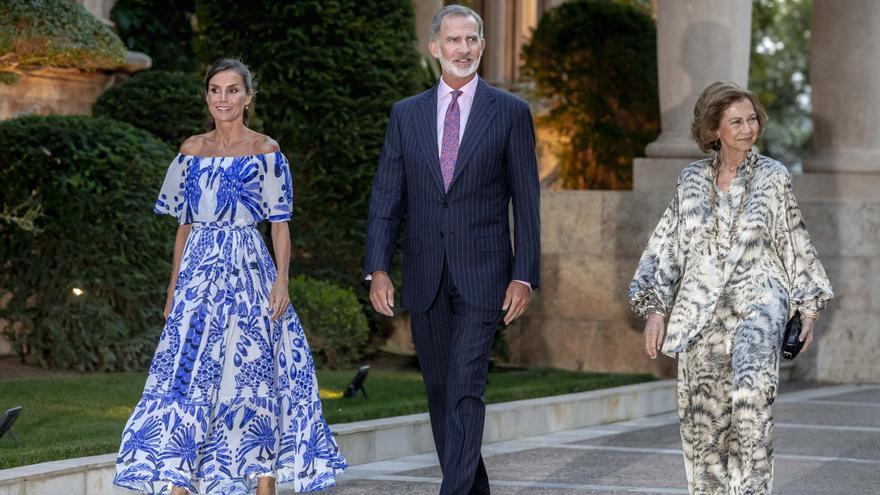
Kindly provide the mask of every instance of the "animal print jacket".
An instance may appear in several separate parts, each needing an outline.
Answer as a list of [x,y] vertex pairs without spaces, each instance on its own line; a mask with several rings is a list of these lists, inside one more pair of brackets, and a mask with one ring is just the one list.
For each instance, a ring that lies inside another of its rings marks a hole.
[[[726,229],[715,233],[711,201],[714,184],[714,159],[708,158],[687,165],[679,176],[675,195],[649,240],[629,288],[629,297],[632,310],[645,319],[656,310],[668,316],[667,331],[662,350],[667,355],[683,352],[708,323],[722,294],[734,305],[735,314],[745,317],[754,312],[778,311],[771,308],[789,308],[789,315],[775,315],[772,321],[785,322],[798,308],[820,311],[832,296],[829,280],[812,244],[793,193],[790,174],[784,166],[770,158],[751,153],[739,168],[728,193],[746,199],[739,221],[738,232],[730,250],[719,259],[716,238],[729,233]],[[766,304],[768,292],[778,294],[782,304]],[[782,328],[768,329],[768,335],[781,335]],[[749,184],[749,194],[743,194]]]

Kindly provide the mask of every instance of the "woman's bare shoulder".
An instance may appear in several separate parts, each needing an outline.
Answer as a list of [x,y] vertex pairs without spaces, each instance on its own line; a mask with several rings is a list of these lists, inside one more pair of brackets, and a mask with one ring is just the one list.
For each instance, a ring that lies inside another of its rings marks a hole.
[[186,139],[181,145],[179,150],[180,154],[187,155],[199,155],[206,143],[207,138],[210,133],[204,133],[206,134],[193,135]]
[[277,141],[266,135],[255,133],[256,134],[253,141],[253,145],[256,153],[264,154],[269,153],[274,153],[280,151],[280,147]]

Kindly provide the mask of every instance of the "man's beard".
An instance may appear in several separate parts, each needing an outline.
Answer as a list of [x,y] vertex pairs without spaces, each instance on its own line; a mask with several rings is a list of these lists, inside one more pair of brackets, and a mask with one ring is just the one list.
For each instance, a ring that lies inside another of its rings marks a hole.
[[455,65],[452,59],[447,59],[442,56],[439,59],[443,72],[454,76],[460,78],[468,77],[476,72],[481,60],[482,52],[481,52],[467,69],[461,69],[456,65]]

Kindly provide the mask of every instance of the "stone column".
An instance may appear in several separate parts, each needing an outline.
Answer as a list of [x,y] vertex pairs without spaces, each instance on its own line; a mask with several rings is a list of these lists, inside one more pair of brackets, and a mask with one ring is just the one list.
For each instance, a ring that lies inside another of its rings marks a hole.
[[647,146],[646,153],[648,157],[681,157],[702,156],[697,147],[689,137],[693,107],[700,92],[709,84],[718,80],[728,80],[747,86],[751,33],[751,3],[740,0],[657,0],[657,32],[658,68],[662,131],[657,140]]
[[636,189],[674,186],[675,177],[682,166],[702,154],[690,136],[690,125],[696,100],[702,90],[716,80],[730,80],[745,87],[747,83],[751,40],[751,2],[740,0],[656,0],[658,71],[662,134],[646,147],[646,153],[650,160],[638,159],[635,164],[634,179]]
[[519,72],[522,65],[522,54],[523,48],[530,40],[532,35],[532,31],[537,27],[541,13],[538,0],[517,0],[515,24],[515,34],[513,54],[512,82],[515,83],[519,81]]
[[77,3],[81,4],[82,6],[100,21],[109,26],[113,26],[113,24],[110,20],[110,12],[113,6],[116,2],[116,0],[77,0]]
[[434,14],[445,5],[443,0],[414,0],[415,22],[415,27],[417,38],[417,48],[420,53],[430,58],[432,56],[429,51],[428,46],[430,39],[431,24]]
[[880,210],[880,64],[880,3],[872,0],[813,0],[811,26],[811,77],[814,136],[812,153],[803,163],[804,174],[794,176],[794,189],[811,236],[832,283],[835,295],[817,326],[817,341],[801,361],[795,360],[795,371],[799,378],[815,381],[867,383],[880,381],[880,368],[873,365],[880,357],[880,334],[876,325],[865,325],[875,319],[880,307],[880,230],[877,223]]
[[843,2],[832,0],[814,0],[812,9],[811,44],[811,77],[814,135],[814,148],[812,156],[805,159],[804,170],[808,172],[825,172],[880,173],[880,2],[873,0],[850,0]]
[[484,22],[484,34],[486,41],[486,46],[482,60],[483,74],[486,80],[492,84],[507,86],[509,82],[509,55],[512,44],[511,24],[509,20],[510,11],[509,0],[498,0],[485,3],[482,15]]

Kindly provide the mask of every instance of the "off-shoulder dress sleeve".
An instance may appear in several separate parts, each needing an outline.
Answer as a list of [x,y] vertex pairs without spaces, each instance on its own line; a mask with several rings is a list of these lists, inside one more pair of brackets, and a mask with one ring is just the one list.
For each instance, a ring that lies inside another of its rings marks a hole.
[[797,308],[809,312],[817,312],[824,309],[827,303],[833,296],[831,285],[824,268],[812,243],[792,188],[791,176],[787,176],[783,189],[782,216],[776,241],[777,249],[785,269],[789,283],[789,296],[792,314]]
[[188,162],[185,155],[179,154],[169,165],[164,181],[154,207],[155,214],[166,214],[174,216],[180,224],[191,223],[192,219],[188,218],[188,212],[186,194],[186,173]]
[[655,312],[668,316],[673,304],[676,291],[681,278],[683,265],[679,231],[679,211],[678,194],[676,193],[653,232],[641,257],[636,271],[629,288],[629,299],[632,310],[643,319]]
[[287,159],[280,151],[268,156],[268,160],[264,163],[265,169],[262,187],[262,205],[264,219],[273,222],[289,221],[292,215],[293,199],[292,181],[290,167]]

